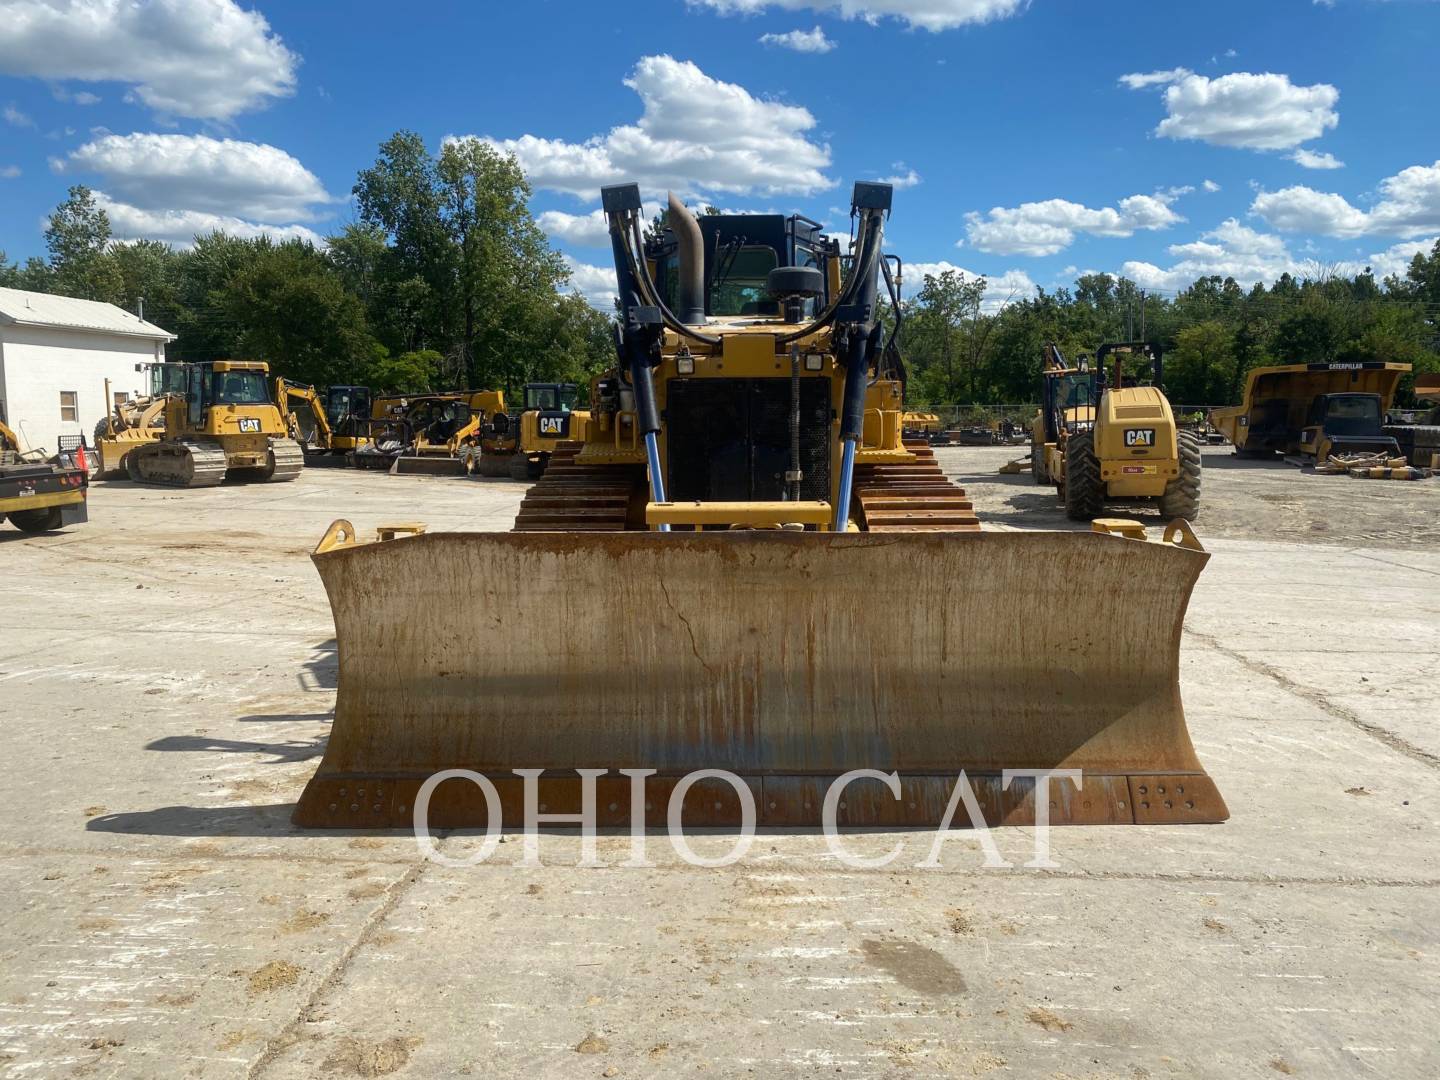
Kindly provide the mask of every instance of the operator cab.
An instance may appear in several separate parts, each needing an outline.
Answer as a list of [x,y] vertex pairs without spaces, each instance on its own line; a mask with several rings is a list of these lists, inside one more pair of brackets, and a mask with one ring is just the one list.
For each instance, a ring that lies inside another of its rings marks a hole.
[[338,428],[341,424],[351,420],[367,418],[371,410],[371,390],[366,386],[331,386],[326,390],[325,407],[326,417],[332,428]]
[[[820,271],[819,294],[804,297],[797,318],[813,318],[828,302],[828,259],[840,257],[838,241],[824,238],[821,224],[801,215],[740,215],[706,214],[697,218],[703,243],[706,317],[781,317],[783,301],[774,295],[770,273],[778,268],[804,268]],[[654,264],[656,285],[666,306],[674,310],[679,304],[679,265],[678,242],[668,226],[659,240],[646,243],[646,259]]]
[[1306,427],[1320,427],[1327,436],[1381,436],[1383,421],[1380,396],[1376,394],[1352,393],[1318,395],[1312,402]]
[[529,383],[524,386],[525,411],[558,412],[570,413],[574,411],[578,398],[578,385],[573,383]]

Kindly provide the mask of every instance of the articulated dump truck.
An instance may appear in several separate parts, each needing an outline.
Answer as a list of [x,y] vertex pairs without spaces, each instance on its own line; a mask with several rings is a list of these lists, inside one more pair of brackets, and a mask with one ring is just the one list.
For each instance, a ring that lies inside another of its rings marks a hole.
[[[512,533],[430,533],[381,527],[379,541],[360,540],[350,522],[335,522],[314,555],[334,612],[339,654],[338,704],[328,747],[293,816],[302,827],[409,827],[421,784],[441,770],[468,769],[493,781],[493,793],[462,777],[433,785],[428,821],[446,828],[520,819],[525,783],[514,770],[544,769],[535,785],[542,814],[576,813],[588,788],[599,825],[664,824],[672,792],[688,825],[740,825],[748,801],[724,778],[681,779],[700,770],[728,771],[751,796],[759,825],[815,826],[832,782],[855,769],[898,775],[898,789],[873,776],[850,781],[838,803],[839,825],[927,826],[942,822],[963,777],[989,824],[1035,822],[1035,780],[1002,777],[1003,770],[1082,770],[1078,781],[1051,779],[1046,810],[1054,823],[1171,823],[1224,821],[1228,811],[1190,744],[1177,684],[1181,625],[1192,588],[1208,557],[1182,521],[1171,527],[1180,543],[1136,540],[1125,522],[1099,522],[1099,532],[982,532],[964,491],[947,480],[928,446],[902,440],[904,367],[894,334],[876,315],[880,287],[903,314],[881,240],[892,199],[889,185],[856,184],[850,252],[801,215],[695,216],[672,195],[667,231],[647,244],[637,186],[603,190],[621,300],[615,366],[593,382],[582,445],[557,454],[524,499]],[[650,769],[632,804],[632,774]]]

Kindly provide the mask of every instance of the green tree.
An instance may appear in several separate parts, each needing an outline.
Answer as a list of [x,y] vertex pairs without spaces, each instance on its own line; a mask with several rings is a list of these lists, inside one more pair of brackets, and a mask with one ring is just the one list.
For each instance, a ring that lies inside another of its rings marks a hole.
[[78,298],[114,302],[124,299],[119,296],[121,281],[114,265],[106,256],[112,233],[108,215],[97,204],[91,190],[81,184],[69,188],[67,197],[48,218],[44,234],[46,247],[49,254],[50,291]]
[[1164,374],[1167,394],[1173,405],[1207,405],[1225,401],[1234,380],[1235,357],[1232,331],[1222,321],[1211,319],[1185,328],[1178,333],[1175,346],[1167,358]]
[[368,332],[364,308],[358,297],[345,289],[343,281],[328,261],[307,242],[295,240],[278,245],[257,246],[254,256],[230,278],[224,293],[226,313],[236,332],[240,354],[269,361],[276,372],[313,385],[358,383],[372,364],[376,342]]

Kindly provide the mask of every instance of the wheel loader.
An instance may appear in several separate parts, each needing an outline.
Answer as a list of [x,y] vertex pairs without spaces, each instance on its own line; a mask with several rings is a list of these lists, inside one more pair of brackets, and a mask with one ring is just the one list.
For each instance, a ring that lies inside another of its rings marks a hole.
[[134,482],[193,488],[220,485],[230,473],[265,481],[287,481],[297,478],[305,462],[300,445],[291,437],[281,406],[272,401],[267,383],[268,365],[257,361],[228,360],[183,364],[183,392],[167,393],[164,398],[164,432],[157,440],[135,446],[124,456],[128,475]]
[[[673,796],[687,825],[740,825],[750,803],[760,825],[815,826],[836,777],[864,768],[896,779],[852,778],[836,805],[839,825],[934,826],[967,788],[989,824],[1035,822],[1037,782],[1003,770],[1080,769],[1078,780],[1053,784],[1043,808],[1057,824],[1220,822],[1228,810],[1193,750],[1180,702],[1177,655],[1188,596],[1208,557],[1183,521],[1172,527],[1178,543],[1130,539],[1116,532],[983,532],[968,498],[942,471],[928,445],[902,440],[903,360],[876,312],[881,285],[904,321],[896,283],[881,252],[892,187],[863,181],[854,187],[850,251],[802,215],[695,215],[672,195],[666,232],[647,242],[639,186],[605,187],[602,196],[620,295],[614,366],[592,380],[583,446],[556,452],[507,533],[449,533],[381,526],[376,540],[361,539],[350,521],[334,522],[313,555],[334,612],[339,662],[337,706],[327,748],[293,815],[300,827],[408,827],[425,781],[429,824],[443,828],[516,822],[526,802],[546,814],[573,813],[593,793],[597,825],[663,825]],[[465,779],[435,777],[447,769],[469,769],[490,780],[498,797]],[[1001,618],[1019,602],[1045,609],[1045,620]],[[694,770],[725,770],[735,779],[697,778]]]
[[1061,475],[1058,448],[1063,432],[1067,433],[1082,424],[1092,424],[1094,417],[1092,398],[1094,377],[1085,358],[1081,358],[1080,366],[1071,366],[1056,343],[1046,343],[1042,358],[1041,407],[1036,412],[1031,425],[1031,474],[1036,483],[1058,485]]
[[[1163,370],[1160,346],[1144,342],[1103,343],[1095,353],[1093,378],[1088,384],[1070,383],[1071,375],[1056,367],[1046,377],[1046,430],[1058,436],[1053,448],[1045,447],[1051,477],[1058,485],[1067,518],[1086,522],[1100,516],[1107,504],[1155,503],[1163,518],[1195,521],[1200,512],[1201,456],[1199,437],[1192,431],[1180,429],[1161,386]],[[1073,399],[1075,388],[1084,386],[1089,400]]]
[[168,393],[184,393],[185,365],[169,362],[136,365],[136,369],[148,375],[148,393],[117,402],[113,396],[109,379],[104,384],[106,402],[112,403],[108,414],[97,423],[94,433],[97,460],[96,475],[102,479],[127,476],[126,456],[135,446],[156,441],[163,435],[165,398]]

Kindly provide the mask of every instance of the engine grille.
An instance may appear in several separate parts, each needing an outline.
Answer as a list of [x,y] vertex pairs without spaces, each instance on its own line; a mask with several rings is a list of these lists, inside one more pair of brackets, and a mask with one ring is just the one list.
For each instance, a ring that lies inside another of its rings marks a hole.
[[[791,387],[789,377],[756,379],[675,379],[668,382],[665,414],[668,460],[667,495],[674,500],[725,501],[778,501],[785,496],[784,474],[790,466],[789,421],[791,406]],[[831,386],[828,378],[809,377],[800,379],[800,436],[801,498],[807,501],[830,499]]]

